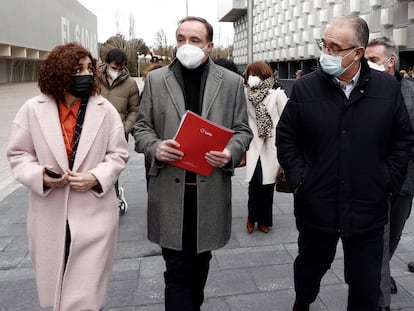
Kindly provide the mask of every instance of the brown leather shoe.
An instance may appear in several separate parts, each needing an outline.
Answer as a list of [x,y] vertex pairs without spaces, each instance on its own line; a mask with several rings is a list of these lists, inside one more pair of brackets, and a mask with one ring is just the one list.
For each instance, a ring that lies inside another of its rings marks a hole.
[[268,229],[270,228],[261,224],[259,224],[258,227],[259,230],[264,233],[268,233],[270,229]]
[[247,218],[246,228],[247,228],[248,233],[252,233],[254,230],[254,226],[255,226],[251,219],[249,218]]

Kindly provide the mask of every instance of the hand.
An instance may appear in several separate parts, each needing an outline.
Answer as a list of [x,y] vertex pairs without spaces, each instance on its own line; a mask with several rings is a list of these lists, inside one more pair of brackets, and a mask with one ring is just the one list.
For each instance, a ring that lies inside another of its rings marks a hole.
[[[60,178],[56,178],[49,176],[44,170],[43,177],[43,185],[48,188],[58,188],[66,186],[68,183],[68,175],[67,173],[63,174]],[[48,168],[52,169],[51,165],[50,167],[49,165]]]
[[223,167],[228,163],[229,163],[232,158],[230,150],[229,151],[226,147],[222,152],[218,151],[211,151],[207,153],[206,152],[205,158],[210,165],[214,167],[219,167],[219,168]]
[[88,191],[99,184],[95,176],[92,174],[88,172],[82,173],[70,171],[67,172],[68,176],[68,180],[70,185],[73,190],[80,192],[84,192]]
[[167,140],[161,141],[157,147],[155,156],[158,161],[166,162],[171,161],[176,161],[181,160],[184,155],[184,153],[176,148],[180,147],[179,143],[172,139]]

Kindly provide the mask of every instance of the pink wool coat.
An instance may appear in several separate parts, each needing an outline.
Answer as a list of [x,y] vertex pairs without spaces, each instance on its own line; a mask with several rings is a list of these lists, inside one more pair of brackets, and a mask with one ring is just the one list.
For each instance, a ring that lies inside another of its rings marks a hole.
[[[105,304],[107,287],[115,254],[119,213],[114,188],[114,183],[128,160],[128,147],[125,139],[123,126],[118,113],[112,105],[101,96],[90,96],[73,170],[79,172],[91,172],[98,180],[103,190],[102,194],[92,190],[83,193],[74,191],[69,186],[44,190],[43,185],[43,170],[45,165],[49,165],[62,174],[68,169],[68,161],[61,129],[56,101],[44,95],[40,95],[27,101],[18,112],[13,122],[7,156],[16,179],[30,189],[30,193],[27,226],[30,253],[35,271],[39,298],[42,307],[53,306],[55,311],[66,311],[81,310],[96,311]],[[64,266],[66,227],[68,221],[71,234],[71,246],[66,268]]]

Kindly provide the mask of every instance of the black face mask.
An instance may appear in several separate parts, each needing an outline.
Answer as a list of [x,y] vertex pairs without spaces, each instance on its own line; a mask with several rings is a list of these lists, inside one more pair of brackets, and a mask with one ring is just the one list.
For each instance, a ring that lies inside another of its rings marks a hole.
[[78,98],[82,98],[89,97],[92,91],[93,82],[94,78],[92,75],[80,75],[78,76],[71,76],[70,86],[69,93]]

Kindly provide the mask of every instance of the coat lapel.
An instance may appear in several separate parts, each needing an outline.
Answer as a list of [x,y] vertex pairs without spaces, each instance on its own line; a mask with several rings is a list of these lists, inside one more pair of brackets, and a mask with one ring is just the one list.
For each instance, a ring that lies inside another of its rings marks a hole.
[[55,100],[45,95],[41,95],[39,98],[39,104],[35,106],[34,110],[41,130],[44,136],[50,150],[53,156],[60,167],[63,171],[66,171],[68,167],[68,160],[63,138],[62,131],[59,118],[58,105]]
[[168,72],[165,78],[166,87],[169,95],[176,109],[179,114],[179,117],[183,115],[185,111],[185,101],[184,97],[183,92],[173,72]]
[[106,110],[103,105],[104,98],[100,96],[91,96],[88,102],[85,117],[81,134],[78,147],[76,154],[74,163],[73,168],[74,171],[77,171],[81,165],[93,143],[98,132],[102,125],[102,123],[106,114]]
[[209,69],[207,78],[203,97],[202,112],[202,117],[207,117],[212,106],[221,88],[222,83],[223,79],[223,72],[217,68],[217,66],[209,59],[210,65],[209,63],[210,68]]
[[[209,59],[209,68],[208,75],[206,81],[206,85],[204,91],[202,109],[202,116],[206,117],[220,90],[222,84],[223,78],[223,72],[215,65],[211,59]],[[174,71],[179,69],[176,68],[177,64],[172,64],[170,68],[172,69],[166,74],[165,79],[166,87],[170,96],[170,97],[180,116],[184,115],[185,109],[185,101],[182,89],[175,76]]]

